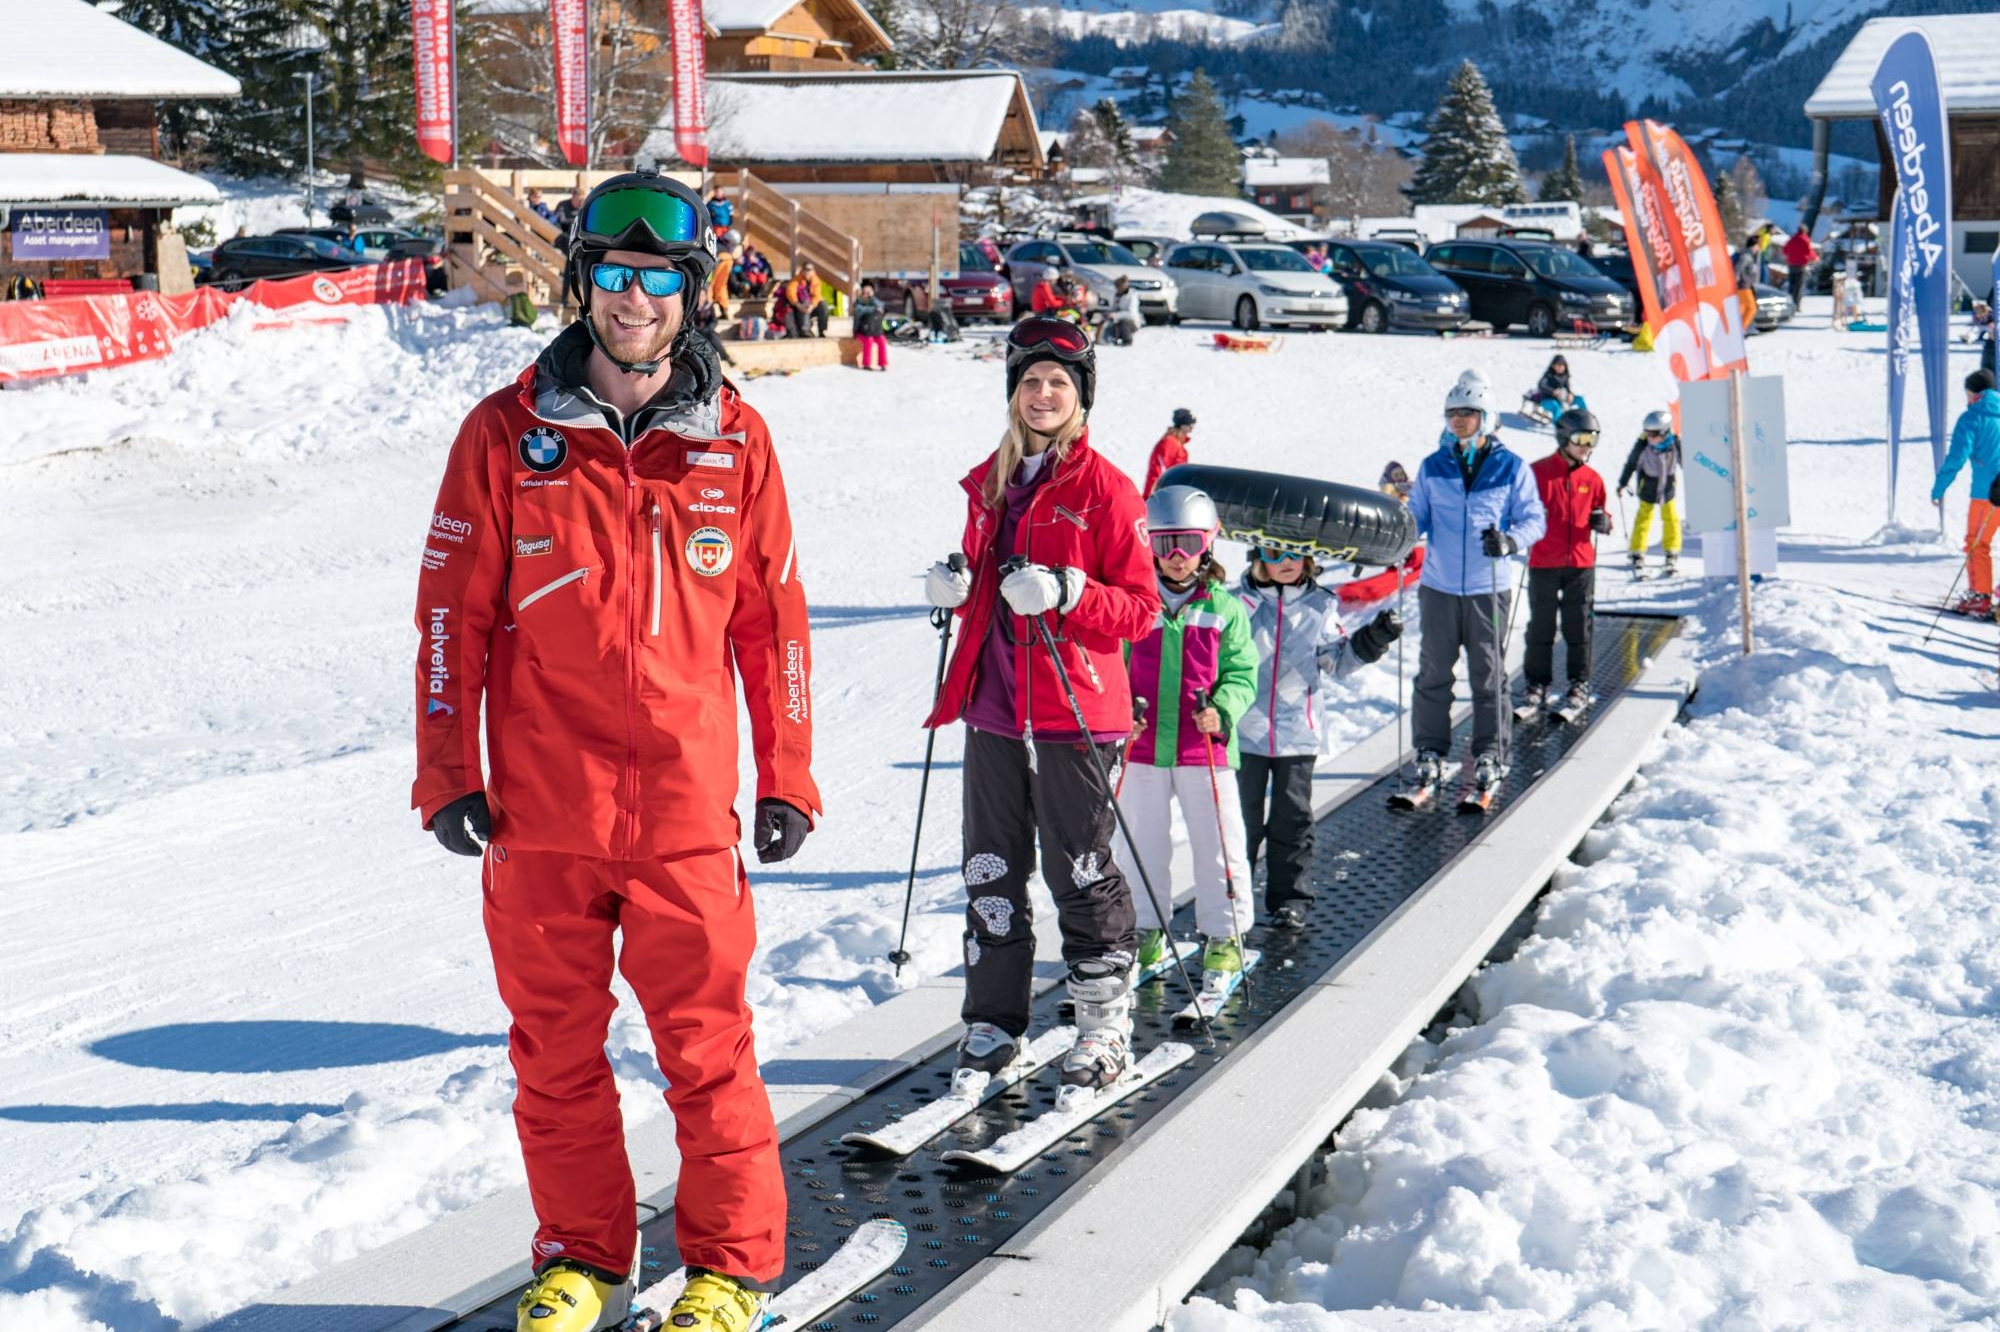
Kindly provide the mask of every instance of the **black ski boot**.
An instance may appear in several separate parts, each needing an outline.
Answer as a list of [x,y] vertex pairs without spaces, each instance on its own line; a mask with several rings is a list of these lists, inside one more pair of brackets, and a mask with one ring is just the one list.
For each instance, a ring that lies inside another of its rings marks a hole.
[[952,1080],[954,1093],[977,1095],[993,1077],[1006,1068],[1019,1053],[1016,1039],[994,1024],[982,1022],[969,1023],[959,1045]]

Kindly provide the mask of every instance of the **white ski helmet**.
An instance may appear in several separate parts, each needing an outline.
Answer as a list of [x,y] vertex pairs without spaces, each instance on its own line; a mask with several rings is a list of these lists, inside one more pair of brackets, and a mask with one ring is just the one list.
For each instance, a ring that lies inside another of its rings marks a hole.
[[1220,530],[1219,514],[1211,497],[1199,489],[1185,485],[1168,485],[1157,489],[1147,501],[1146,508],[1147,525],[1150,532],[1199,531],[1214,534]]
[[1481,433],[1487,432],[1495,420],[1490,385],[1475,371],[1467,371],[1447,394],[1444,409],[1446,413],[1458,409],[1473,409],[1481,414]]

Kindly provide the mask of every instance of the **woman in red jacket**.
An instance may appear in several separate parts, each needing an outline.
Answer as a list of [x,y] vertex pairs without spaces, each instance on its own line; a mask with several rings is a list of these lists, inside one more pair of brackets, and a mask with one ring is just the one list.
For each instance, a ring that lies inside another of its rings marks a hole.
[[[929,600],[962,616],[963,631],[928,726],[965,720],[963,874],[968,896],[965,954],[967,985],[956,1081],[978,1084],[1010,1063],[1029,1022],[1034,945],[1027,888],[1039,834],[1043,877],[1056,899],[1080,1035],[1061,1072],[1065,1085],[1099,1088],[1116,1079],[1130,1061],[1130,989],[1137,928],[1132,891],[1110,854],[1116,824],[1110,794],[1031,616],[1044,618],[1095,742],[1121,745],[1132,726],[1132,703],[1122,647],[1148,633],[1160,609],[1141,501],[1129,479],[1089,446],[1086,418],[1094,396],[1095,360],[1087,333],[1068,321],[1029,317],[1010,332],[1007,357],[1008,428],[997,450],[961,482],[969,497],[962,571],[937,562],[926,579]],[[1017,556],[1028,562],[1010,571],[1002,567]]]

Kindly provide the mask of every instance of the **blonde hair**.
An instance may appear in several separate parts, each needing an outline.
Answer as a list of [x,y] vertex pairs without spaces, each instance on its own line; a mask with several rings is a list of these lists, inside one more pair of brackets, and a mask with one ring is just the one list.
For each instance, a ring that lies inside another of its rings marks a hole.
[[[1007,484],[1027,451],[1028,436],[1031,432],[1016,403],[1010,400],[1008,428],[998,445],[993,466],[982,487],[982,495],[990,508],[1004,507]],[[1084,433],[1086,424],[1080,396],[1070,416],[1057,431],[1049,448],[1052,463],[1059,463],[1067,457],[1072,446]]]
[[[1253,584],[1261,586],[1281,586],[1269,577],[1266,563],[1257,557],[1253,549],[1247,576]],[[1304,555],[1301,576],[1293,586],[1304,586],[1308,584],[1317,584],[1322,572],[1317,560],[1312,555]]]

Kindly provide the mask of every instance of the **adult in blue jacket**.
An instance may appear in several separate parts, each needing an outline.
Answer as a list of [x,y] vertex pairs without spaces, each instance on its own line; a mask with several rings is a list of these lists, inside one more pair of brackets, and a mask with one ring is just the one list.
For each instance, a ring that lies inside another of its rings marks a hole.
[[1965,546],[1968,593],[1952,608],[1956,614],[1983,617],[1993,614],[1993,567],[1991,545],[2000,523],[2000,512],[1986,497],[2000,479],[2000,395],[1993,372],[1982,368],[1971,373],[1964,382],[1968,407],[1955,424],[1951,445],[1938,471],[1932,494],[1932,503],[1939,507],[1960,470],[1970,462],[1972,499],[1968,509]]
[[1427,785],[1441,781],[1451,733],[1450,710],[1457,663],[1463,653],[1474,694],[1473,779],[1483,786],[1496,785],[1502,774],[1499,738],[1505,691],[1501,668],[1515,557],[1543,536],[1547,518],[1530,467],[1492,432],[1497,420],[1489,385],[1475,371],[1466,372],[1446,397],[1444,430],[1437,450],[1419,467],[1408,506],[1428,546],[1418,593],[1422,629],[1419,670],[1413,693],[1413,731],[1419,780]]

